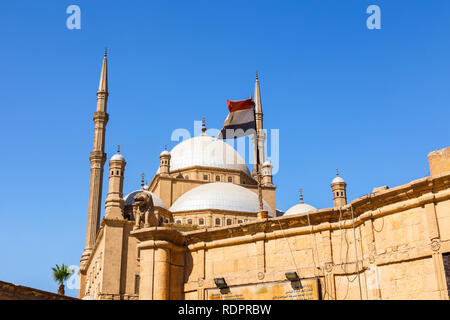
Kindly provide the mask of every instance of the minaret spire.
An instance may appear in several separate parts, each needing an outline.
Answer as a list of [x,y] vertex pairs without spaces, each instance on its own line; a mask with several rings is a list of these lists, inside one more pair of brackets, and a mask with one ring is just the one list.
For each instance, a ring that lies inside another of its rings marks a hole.
[[207,131],[205,121],[205,117],[202,117],[202,130],[201,128],[202,132],[202,135],[206,135],[206,129]]
[[104,97],[105,102],[101,104],[97,104],[97,111],[101,111],[106,112],[106,105],[108,94],[108,84],[107,63],[107,49],[105,48],[104,58],[103,59],[98,90],[97,92],[97,96],[104,96]]
[[[265,162],[265,153],[264,149],[265,141],[265,134],[263,130],[263,116],[261,100],[260,86],[259,82],[258,71],[256,71],[255,88],[254,95],[255,111],[256,129],[258,132],[258,149],[255,145],[255,164],[256,162],[256,148],[259,152],[259,159],[261,164]],[[254,169],[253,176],[255,176],[256,172]]]
[[89,157],[91,165],[89,197],[86,237],[85,249],[81,259],[81,268],[83,269],[90,255],[96,240],[96,236],[99,229],[101,210],[101,203],[103,175],[104,165],[106,161],[105,144],[105,131],[109,116],[106,112],[107,108],[108,89],[107,72],[107,65],[106,48],[102,64],[99,87],[97,93],[97,108],[93,118],[95,124],[93,149]]
[[299,190],[300,202],[300,204],[303,204],[304,202],[303,197],[303,193],[302,195],[303,190],[301,187]]

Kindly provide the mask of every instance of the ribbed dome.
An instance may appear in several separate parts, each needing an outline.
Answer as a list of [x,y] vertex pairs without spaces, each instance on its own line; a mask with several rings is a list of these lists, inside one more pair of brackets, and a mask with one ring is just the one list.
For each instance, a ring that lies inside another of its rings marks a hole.
[[317,210],[316,208],[310,205],[304,203],[300,203],[300,204],[295,205],[286,211],[283,215],[284,216],[294,215],[299,214],[303,214]]
[[[245,188],[232,183],[208,183],[199,186],[187,192],[175,201],[170,209],[171,212],[176,212],[202,210],[214,209],[221,210],[241,212],[259,212],[259,204],[257,194]],[[273,216],[273,211],[267,203],[263,199],[263,206],[264,210],[268,211],[269,216]]]
[[134,196],[142,192],[144,192],[151,195],[153,200],[154,206],[156,207],[160,207],[166,209],[167,209],[166,205],[164,203],[159,197],[152,193],[148,191],[140,189],[132,192],[125,196],[124,199],[125,203],[124,204],[125,206],[134,204]]
[[170,152],[171,157],[170,164],[170,171],[196,166],[209,167],[225,169],[238,170],[243,172],[250,176],[250,173],[244,160],[234,148],[221,140],[205,135],[201,135],[184,141],[175,146]]

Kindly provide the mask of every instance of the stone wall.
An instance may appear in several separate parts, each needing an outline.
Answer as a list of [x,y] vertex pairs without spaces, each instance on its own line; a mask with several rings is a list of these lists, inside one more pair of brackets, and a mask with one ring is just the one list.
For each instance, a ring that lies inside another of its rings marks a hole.
[[72,297],[66,296],[29,287],[14,284],[6,282],[0,281],[0,300],[78,300]]
[[[190,244],[186,253],[184,295],[185,299],[206,299],[205,290],[215,289],[214,277],[224,277],[232,292],[234,287],[261,284],[277,281],[286,281],[285,273],[295,271],[301,279],[320,278],[322,297],[331,299],[448,299],[441,254],[450,251],[450,174],[436,179],[429,177],[414,181],[409,184],[358,199],[341,209],[323,209],[310,214],[312,226],[308,225],[305,216],[282,217],[231,228],[216,228],[205,231],[185,232],[184,236]],[[350,216],[353,209],[354,219]]]

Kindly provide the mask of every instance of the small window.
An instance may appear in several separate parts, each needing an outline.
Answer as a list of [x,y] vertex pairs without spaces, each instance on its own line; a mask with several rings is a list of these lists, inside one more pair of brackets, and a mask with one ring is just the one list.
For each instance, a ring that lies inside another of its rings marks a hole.
[[187,224],[191,224],[190,225],[193,223],[192,219],[188,219],[187,222]]
[[336,196],[339,196],[339,192],[338,193],[337,191]]
[[166,218],[164,221],[165,224],[168,224],[169,222],[168,218],[167,220]]
[[216,176],[216,182],[220,182],[221,181],[220,176]]
[[228,182],[231,183],[233,182],[233,177],[228,177]]
[[220,218],[216,218],[215,220],[215,224],[216,226],[220,226],[221,224],[221,219]]
[[449,295],[450,293],[450,252],[448,252],[442,254],[443,262],[444,266],[445,280],[447,284],[447,288]]
[[345,193],[341,192],[341,196],[344,196],[344,194]]
[[176,224],[181,224],[181,220],[176,220]]
[[114,175],[114,171],[111,171],[111,175]]
[[242,224],[243,222],[243,220],[238,220],[238,224]]
[[207,181],[208,179],[208,175],[203,175],[203,180]]
[[119,171],[116,171],[116,175],[119,175]]
[[135,294],[139,294],[139,289],[140,277],[139,275],[135,275]]
[[199,221],[199,225],[204,225],[204,218],[200,218]]
[[232,220],[231,219],[227,219],[226,221],[226,225],[231,225],[232,224]]

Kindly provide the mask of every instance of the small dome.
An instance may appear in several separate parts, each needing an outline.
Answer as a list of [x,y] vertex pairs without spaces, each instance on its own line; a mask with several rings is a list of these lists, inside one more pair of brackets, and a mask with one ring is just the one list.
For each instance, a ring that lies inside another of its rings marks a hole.
[[134,204],[134,196],[142,192],[144,192],[152,196],[153,202],[155,207],[160,207],[166,209],[168,209],[167,208],[164,203],[159,197],[152,193],[148,191],[144,190],[140,189],[142,190],[136,190],[130,193],[124,197],[124,205],[126,206]]
[[[178,212],[200,210],[207,210],[211,209],[228,211],[245,212],[250,212],[255,213],[259,212],[259,206],[257,194],[241,186],[231,183],[221,183],[209,183],[201,185],[187,192],[177,199],[169,210],[172,212]],[[274,216],[273,211],[267,203],[263,200],[263,206],[264,210],[268,211],[269,216]]]
[[300,203],[300,204],[295,205],[286,211],[283,215],[283,216],[287,216],[300,214],[304,214],[308,212],[316,211],[317,209],[314,207],[310,205],[304,203]]
[[170,154],[167,150],[163,150],[165,151],[161,152],[160,157],[163,156],[170,156]]
[[262,166],[263,167],[272,167],[272,165],[269,161],[265,161]]
[[337,176],[332,180],[331,184],[337,183],[341,183],[345,182],[341,177]]
[[170,171],[187,168],[195,166],[219,168],[224,169],[238,170],[243,172],[250,176],[250,173],[244,160],[234,148],[221,140],[208,136],[205,134],[188,139],[183,141],[174,147],[171,151]]
[[125,161],[125,158],[120,153],[116,153],[118,154],[113,155],[110,160],[113,161]]

